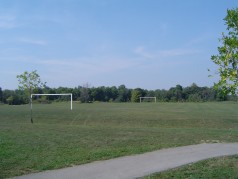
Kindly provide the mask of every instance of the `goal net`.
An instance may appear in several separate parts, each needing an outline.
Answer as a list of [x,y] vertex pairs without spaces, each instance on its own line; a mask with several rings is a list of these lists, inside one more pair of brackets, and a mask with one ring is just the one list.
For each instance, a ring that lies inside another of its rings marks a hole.
[[[32,101],[32,97],[35,96],[70,96],[71,99],[70,106],[71,111],[73,107],[73,103],[71,102],[73,102],[72,97],[72,93],[66,93],[64,94],[31,94],[31,99]],[[32,102],[31,104],[31,110],[32,108]]]
[[143,102],[155,102],[156,104],[156,97],[140,97],[140,103]]

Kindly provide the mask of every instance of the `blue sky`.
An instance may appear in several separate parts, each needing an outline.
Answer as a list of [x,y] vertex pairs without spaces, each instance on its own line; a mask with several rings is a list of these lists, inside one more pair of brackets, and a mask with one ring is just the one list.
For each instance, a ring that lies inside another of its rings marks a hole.
[[220,44],[218,40],[226,29],[223,19],[226,15],[226,9],[238,7],[238,2],[234,0],[33,0],[0,0],[0,86],[4,89],[16,89],[18,85],[16,76],[26,71],[37,70],[41,77],[50,87],[57,87],[61,86],[74,87],[88,83],[92,86],[118,86],[124,83],[128,88],[167,89],[176,85],[189,86],[194,82],[200,86],[212,86],[219,78],[209,78],[208,67],[214,72],[216,67],[210,60],[211,55],[217,54],[217,48]]

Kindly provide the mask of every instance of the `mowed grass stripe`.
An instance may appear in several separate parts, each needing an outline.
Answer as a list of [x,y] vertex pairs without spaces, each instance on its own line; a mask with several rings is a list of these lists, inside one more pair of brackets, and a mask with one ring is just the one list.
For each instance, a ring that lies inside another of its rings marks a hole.
[[30,124],[29,106],[13,106],[1,105],[0,108],[0,149],[0,178],[13,176],[50,169],[60,168],[73,165],[81,164],[93,161],[140,153],[164,148],[194,144],[205,142],[238,142],[238,103],[145,103],[141,104],[125,103],[114,103],[74,104],[72,112],[68,103],[52,103],[54,104],[36,105],[33,106],[34,119],[34,124]]

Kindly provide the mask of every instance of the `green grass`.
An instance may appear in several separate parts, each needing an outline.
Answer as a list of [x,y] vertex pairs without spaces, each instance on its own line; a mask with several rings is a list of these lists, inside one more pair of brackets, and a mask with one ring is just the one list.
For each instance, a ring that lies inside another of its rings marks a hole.
[[214,178],[219,179],[233,179],[238,178],[238,155],[234,155],[236,156],[214,158],[202,161],[193,164],[185,165],[185,166],[174,169],[159,173],[151,175],[151,176],[144,177],[144,179],[162,179],[160,178],[167,179],[175,178],[182,179],[195,179],[199,178],[214,179]]
[[75,103],[73,107],[73,111],[70,111],[70,103],[58,103],[37,105],[33,105],[34,120],[34,124],[30,124],[29,105],[16,106],[0,105],[0,178],[15,176],[45,170],[59,168],[127,155],[136,154],[159,149],[164,148],[209,142],[238,142],[238,103],[229,102],[223,103],[145,103],[141,104],[125,103],[105,103],[83,104]]

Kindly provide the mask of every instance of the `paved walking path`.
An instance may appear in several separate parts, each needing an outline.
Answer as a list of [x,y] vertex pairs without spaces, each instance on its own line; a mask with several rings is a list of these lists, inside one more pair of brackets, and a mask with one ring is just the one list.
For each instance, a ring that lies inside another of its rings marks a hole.
[[87,164],[66,168],[55,170],[47,171],[39,173],[16,177],[16,179],[130,179],[145,176],[157,172],[162,171],[173,168],[190,163],[209,158],[221,156],[238,154],[238,143],[216,143],[214,144],[202,144],[180,147],[165,149],[160,150],[143,154],[136,155],[117,158],[104,161],[99,161]]

